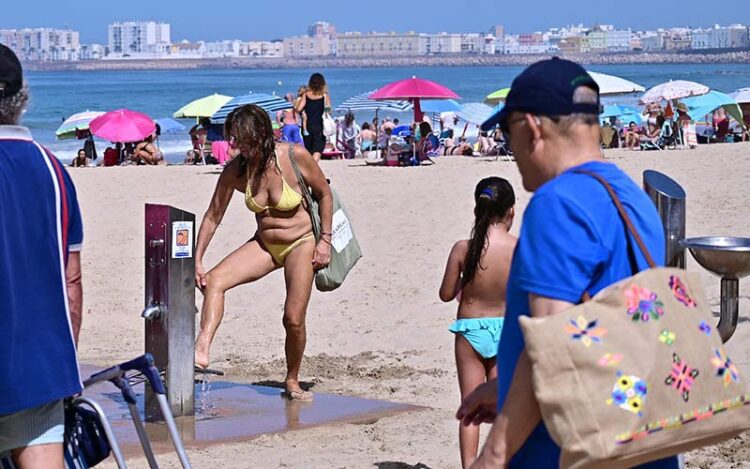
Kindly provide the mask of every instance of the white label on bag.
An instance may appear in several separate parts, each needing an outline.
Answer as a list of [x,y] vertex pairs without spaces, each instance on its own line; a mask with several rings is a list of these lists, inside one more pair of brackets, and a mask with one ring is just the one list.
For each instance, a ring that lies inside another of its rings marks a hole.
[[332,221],[332,239],[331,244],[337,253],[341,253],[349,243],[353,237],[353,234],[350,223],[343,210],[339,209],[333,214]]

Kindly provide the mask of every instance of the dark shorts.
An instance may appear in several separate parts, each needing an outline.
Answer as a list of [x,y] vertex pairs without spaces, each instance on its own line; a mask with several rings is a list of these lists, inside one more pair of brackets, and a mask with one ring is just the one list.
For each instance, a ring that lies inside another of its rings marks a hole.
[[316,153],[323,153],[325,146],[326,142],[326,138],[322,131],[317,132],[312,132],[307,136],[303,137],[304,141],[304,145],[310,154]]

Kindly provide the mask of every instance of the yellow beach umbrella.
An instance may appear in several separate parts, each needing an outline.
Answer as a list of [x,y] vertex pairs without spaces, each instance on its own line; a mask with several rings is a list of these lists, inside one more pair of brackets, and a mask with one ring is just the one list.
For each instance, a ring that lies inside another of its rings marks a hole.
[[232,99],[232,97],[218,94],[214,94],[193,101],[187,104],[173,114],[173,118],[193,118],[210,117],[224,105]]
[[485,101],[484,99],[485,104],[492,105],[496,105],[505,100],[511,88],[503,88],[492,93],[486,96]]

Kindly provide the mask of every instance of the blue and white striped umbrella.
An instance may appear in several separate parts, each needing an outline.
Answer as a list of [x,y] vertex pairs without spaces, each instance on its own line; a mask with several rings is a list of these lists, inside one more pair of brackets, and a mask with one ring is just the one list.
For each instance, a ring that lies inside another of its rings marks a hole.
[[493,107],[487,105],[483,103],[467,103],[462,105],[460,110],[457,114],[460,120],[471,124],[480,125],[490,117],[493,113]]
[[339,112],[354,111],[380,111],[405,112],[411,110],[412,106],[408,101],[396,100],[389,100],[377,101],[369,99],[369,96],[377,90],[358,94],[346,100],[336,107],[335,111]]
[[229,113],[238,107],[249,104],[254,104],[259,106],[269,113],[273,113],[287,109],[291,109],[293,104],[277,96],[261,93],[250,93],[245,95],[235,97],[224,105],[215,113],[211,117],[212,123],[220,124],[224,123]]
[[446,99],[442,100],[421,100],[420,105],[422,112],[430,113],[457,112],[461,110],[461,106],[455,100],[451,99]]

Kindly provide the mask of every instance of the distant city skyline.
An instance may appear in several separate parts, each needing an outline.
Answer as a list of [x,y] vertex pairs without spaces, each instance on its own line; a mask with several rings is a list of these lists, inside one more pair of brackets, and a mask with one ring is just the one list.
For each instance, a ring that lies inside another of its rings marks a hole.
[[358,31],[482,32],[497,24],[503,24],[509,33],[531,32],[571,24],[612,24],[617,27],[639,30],[686,26],[708,26],[715,24],[750,23],[750,15],[745,0],[727,0],[721,2],[721,8],[706,8],[705,0],[683,0],[678,7],[668,2],[635,5],[611,0],[536,0],[531,9],[526,2],[513,3],[496,0],[475,0],[467,4],[456,0],[432,0],[428,2],[355,2],[340,0],[319,1],[286,0],[282,3],[252,3],[240,0],[224,0],[220,2],[203,2],[207,6],[201,11],[201,3],[170,0],[131,0],[127,5],[90,0],[67,1],[28,0],[4,11],[0,19],[0,28],[70,27],[81,32],[81,42],[106,44],[107,40],[107,25],[117,21],[148,20],[163,21],[171,24],[173,41],[188,40],[256,39],[267,40],[306,34],[308,25],[319,20],[332,22],[339,32]]

